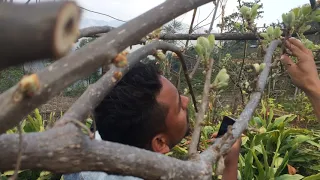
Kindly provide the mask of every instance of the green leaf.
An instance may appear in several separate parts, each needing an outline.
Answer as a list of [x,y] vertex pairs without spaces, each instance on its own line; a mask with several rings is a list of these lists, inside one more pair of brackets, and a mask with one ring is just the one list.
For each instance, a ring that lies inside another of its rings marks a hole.
[[275,160],[275,166],[274,164],[275,168],[279,168],[283,161],[283,158],[281,157],[277,157]]
[[269,26],[266,31],[267,31],[267,33],[269,36],[270,37],[273,39],[273,34],[274,28],[271,26]]
[[252,19],[255,19],[256,18],[259,6],[258,4],[254,4],[251,9],[251,15]]
[[263,154],[262,149],[260,144],[253,147],[253,149],[257,151],[261,154]]
[[300,144],[301,143],[312,139],[312,137],[303,135],[296,135],[294,138],[293,142],[292,140],[290,144],[293,145]]
[[91,118],[87,118],[86,121],[86,125],[89,129],[92,125],[93,121]]
[[282,16],[283,23],[284,23],[286,27],[289,26],[288,15],[289,14],[283,13]]
[[284,140],[285,139],[290,135],[299,134],[310,134],[308,133],[312,132],[306,129],[302,129],[290,128],[285,130],[284,131],[282,134]]
[[297,174],[293,175],[287,174],[283,174],[285,175],[282,175],[278,177],[275,178],[275,180],[301,180],[304,176]]
[[243,179],[247,179],[249,180],[253,179],[253,169],[251,165],[253,162],[253,158],[252,151],[248,151],[248,152],[245,156],[245,162],[246,166],[244,168],[244,175]]
[[319,148],[320,150],[320,143],[315,143],[317,142],[310,140],[305,141],[310,144]]
[[297,135],[293,137],[293,139],[288,141],[288,144],[285,145],[280,148],[280,152],[284,151],[288,149],[293,149],[293,146],[296,146],[304,142],[313,139],[309,136],[301,135]]
[[319,180],[320,178],[320,173],[317,174],[313,175],[303,178],[305,179],[302,180]]
[[290,11],[292,12],[289,12],[287,17],[290,28],[291,26],[292,28],[295,20],[295,16],[294,12]]
[[277,156],[278,158],[278,154],[281,143],[281,135],[279,135],[277,141],[276,147],[276,151],[275,151],[272,161],[271,166],[273,169]]
[[303,155],[299,154],[299,156],[297,156],[290,158],[290,162],[294,162],[299,163],[309,162],[313,160],[318,160],[320,157],[319,157],[312,155]]
[[240,9],[241,14],[244,15],[250,10],[250,8],[246,6],[242,6]]
[[307,26],[303,26],[299,28],[299,32],[301,33],[305,33],[304,32],[309,30],[311,27],[311,25],[305,25]]
[[211,126],[205,126],[202,130],[205,137],[205,139],[209,139],[209,135],[210,135],[214,132],[214,128]]
[[286,167],[289,160],[289,155],[288,151],[287,151],[283,159],[282,160],[281,164],[279,165],[275,173],[275,175],[276,177],[280,175],[284,168]]
[[245,161],[244,157],[240,154],[239,155],[239,163],[241,170],[244,166],[245,168]]
[[314,21],[319,22],[320,22],[320,15],[316,15],[318,16],[314,16],[313,19]]
[[267,40],[270,40],[268,33],[260,33],[260,36]]
[[288,151],[286,152],[284,157],[283,160],[282,164],[280,166],[277,170],[275,174],[275,176],[279,176],[285,167],[286,167],[289,160],[290,157],[291,159],[292,154],[295,150],[297,147],[297,145],[293,145],[289,152]]
[[181,154],[186,154],[189,152],[187,150],[179,146],[174,146],[173,150],[176,151]]
[[213,48],[215,43],[215,36],[212,34],[211,33],[208,37],[209,43],[210,43],[210,47]]
[[197,43],[201,45],[202,46],[204,51],[206,52],[210,47],[210,44],[208,39],[204,37],[200,36],[197,40]]
[[199,56],[203,56],[204,54],[204,49],[200,44],[196,44],[195,49],[196,51]]
[[320,171],[320,165],[315,165],[317,166],[313,166],[309,169],[311,169],[315,170]]
[[269,113],[268,120],[267,124],[270,124],[272,120],[274,115],[273,108],[270,108]]
[[265,170],[268,172],[270,167],[269,168],[268,159],[268,154],[265,149],[264,147],[264,143],[263,145],[262,141],[260,141],[260,145],[262,150],[262,153],[264,161]]
[[242,142],[241,140],[242,143],[242,146],[246,144],[249,139],[249,137],[247,136],[245,136],[241,138]]
[[305,5],[301,7],[301,11],[303,15],[308,15],[312,10],[311,6],[309,5]]
[[254,123],[259,127],[263,126],[263,122],[262,122],[261,118],[257,117],[254,117],[253,120]]
[[290,114],[288,115],[286,115],[276,118],[272,126],[272,128],[280,128],[278,127],[282,124],[286,124],[292,121],[296,116],[297,115]]
[[291,11],[294,13],[295,17],[299,17],[301,13],[300,10],[301,12],[300,8],[295,8]]
[[273,33],[274,37],[275,38],[279,38],[281,36],[282,32],[280,28],[280,27],[277,26],[274,30],[274,35]]
[[[256,155],[254,150],[250,150],[255,160],[255,163],[257,166],[259,174],[258,177],[262,177],[263,177],[264,173],[264,171],[262,163],[261,163]],[[257,178],[259,179],[261,178]]]
[[320,15],[320,9],[316,9],[318,10],[313,11],[313,15],[318,16],[316,15]]

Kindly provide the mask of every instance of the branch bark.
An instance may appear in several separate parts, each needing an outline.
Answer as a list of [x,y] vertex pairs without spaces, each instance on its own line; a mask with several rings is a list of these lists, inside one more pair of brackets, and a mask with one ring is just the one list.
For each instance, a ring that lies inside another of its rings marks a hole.
[[201,125],[203,121],[206,110],[207,110],[208,104],[209,91],[210,91],[211,78],[213,67],[214,60],[210,58],[209,67],[206,74],[204,87],[202,96],[202,100],[201,105],[199,111],[196,115],[196,122],[194,130],[192,134],[192,137],[188,153],[189,153],[189,155],[192,159],[196,154],[197,156],[197,149],[200,137],[201,129],[202,126]]
[[127,55],[128,65],[124,68],[119,68],[112,66],[109,71],[100,78],[96,83],[89,86],[88,88],[81,96],[71,107],[64,115],[61,119],[61,121],[58,121],[57,125],[61,125],[68,121],[68,119],[72,119],[83,120],[87,117],[88,113],[95,108],[112,89],[116,85],[117,81],[113,77],[115,73],[121,73],[123,77],[129,70],[133,66],[137,63],[142,59],[149,55],[153,55],[156,50],[161,49],[165,51],[170,51],[174,52],[178,55],[189,89],[191,95],[193,100],[194,105],[196,108],[196,102],[190,79],[187,73],[187,68],[185,62],[184,57],[179,48],[172,44],[166,42],[160,41],[155,41]]
[[201,58],[198,58],[196,61],[196,62],[193,68],[192,72],[190,72],[189,77],[191,79],[192,79],[194,75],[200,64]]
[[100,33],[107,33],[116,28],[109,26],[91,26],[93,27],[89,27],[81,29],[80,32],[79,39],[83,37],[90,37]]
[[[210,33],[213,34],[215,36],[215,40],[258,40],[257,36],[253,33],[248,32],[246,33]],[[206,36],[209,34],[161,34],[159,38],[159,39],[164,40],[197,40],[198,37],[202,36]],[[319,32],[319,29],[313,29],[315,30],[310,30],[305,32],[304,35],[310,35],[315,34]],[[103,36],[104,33],[101,33],[101,31],[98,33],[96,33],[92,32],[90,36],[87,37],[98,37]],[[297,34],[295,33],[291,35],[294,37],[297,37]],[[285,34],[281,35],[284,36],[284,35]],[[261,39],[263,39],[262,36]]]
[[216,5],[215,3],[215,8],[211,23],[210,24],[209,28],[208,33],[211,33],[213,26],[216,16],[216,15],[219,5],[220,0],[217,0]]
[[277,47],[282,41],[276,40],[272,41],[270,45],[266,51],[266,54],[264,58],[264,63],[266,63],[266,66],[259,76],[257,84],[256,90],[251,96],[250,100],[243,111],[240,115],[238,119],[232,127],[232,132],[226,134],[222,137],[217,139],[214,144],[200,155],[201,159],[208,162],[216,162],[218,157],[225,154],[232,146],[238,138],[240,138],[244,130],[248,127],[248,123],[252,116],[259,103],[266,85],[268,76],[271,68],[271,61],[273,53]]
[[[53,128],[47,131],[40,133],[29,133],[23,135],[23,143],[24,147],[22,152],[21,169],[40,170],[50,171],[54,173],[72,173],[82,171],[102,171],[115,174],[130,175],[147,179],[202,179],[210,180],[212,173],[211,166],[206,166],[201,162],[192,162],[179,160],[157,153],[116,143],[105,141],[91,140],[72,124],[57,128]],[[4,134],[0,136],[0,147],[1,151],[0,156],[0,170],[5,171],[13,169],[18,155],[18,147],[19,139],[17,134]]]
[[[215,36],[215,40],[258,40],[257,36],[253,33],[211,33]],[[208,34],[166,34],[161,34],[159,39],[166,40],[197,40],[198,37],[203,36],[208,36]],[[319,32],[319,29],[314,29],[316,30],[310,30],[305,32],[304,35],[311,35],[316,33]],[[296,38],[297,34],[296,34],[291,35]]]
[[0,69],[6,68],[6,67],[20,64],[24,62],[48,58],[60,58],[69,52],[77,38],[78,26],[81,12],[76,3],[69,1],[60,1],[58,2],[48,2],[36,4],[29,4],[27,5],[23,4],[1,3],[0,8],[1,15],[0,22],[1,31],[0,36]]
[[[15,126],[22,118],[24,116],[38,106],[44,103],[65,88],[74,82],[88,75],[104,64],[108,63],[110,64],[113,58],[120,52],[132,44],[141,40],[145,35],[174,18],[197,7],[210,2],[210,0],[191,0],[187,1],[183,0],[178,0],[174,1],[166,1],[154,8],[128,22],[116,29],[108,33],[104,36],[92,42],[86,46],[66,56],[55,62],[37,74],[39,78],[40,87],[32,97],[24,98],[19,102],[14,102],[13,95],[17,90],[20,85],[16,85],[0,95],[0,133],[3,133],[7,130]],[[179,4],[185,4],[182,6]]]

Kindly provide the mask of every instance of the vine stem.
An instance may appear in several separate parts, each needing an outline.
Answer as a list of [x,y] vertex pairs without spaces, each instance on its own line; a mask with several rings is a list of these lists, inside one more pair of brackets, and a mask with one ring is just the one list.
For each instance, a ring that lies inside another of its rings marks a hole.
[[208,106],[209,93],[210,91],[211,77],[213,69],[214,60],[210,58],[208,68],[205,78],[205,82],[203,90],[201,105],[199,111],[196,115],[196,122],[194,130],[192,134],[192,137],[188,153],[190,158],[194,160],[197,156],[198,155],[197,150],[199,142],[202,124],[206,110]]

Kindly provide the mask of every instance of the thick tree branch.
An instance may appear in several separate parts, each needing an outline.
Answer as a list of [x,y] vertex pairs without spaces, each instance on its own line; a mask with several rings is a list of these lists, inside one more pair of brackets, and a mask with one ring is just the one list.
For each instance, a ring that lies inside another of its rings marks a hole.
[[[88,75],[104,64],[111,63],[111,60],[120,52],[135,42],[140,41],[145,35],[174,18],[199,6],[211,1],[209,0],[177,0],[175,1],[167,1],[126,23],[118,28],[111,31],[104,36],[94,41],[80,49],[62,58],[49,66],[37,74],[39,78],[40,87],[32,97],[22,99],[18,102],[15,102],[12,97],[17,90],[19,86],[17,85],[0,95],[0,134],[13,127],[27,114],[39,105],[44,103],[65,88],[74,82]],[[185,4],[182,6],[179,4]]]
[[[46,170],[55,173],[70,173],[82,171],[102,171],[115,174],[130,175],[147,179],[192,179],[207,180],[211,179],[211,166],[207,166],[201,162],[197,162],[183,161],[160,154],[149,151],[112,142],[104,141],[91,140],[72,124],[57,128],[53,128],[47,131],[40,133],[29,133],[23,135],[23,144],[24,146],[22,154],[21,169],[42,170]],[[0,147],[1,151],[0,156],[0,170],[4,171],[13,169],[18,155],[18,147],[19,139],[17,134],[4,134],[0,136]]]
[[129,70],[133,66],[137,63],[142,59],[149,55],[153,55],[156,50],[160,49],[166,51],[170,51],[174,52],[178,55],[189,89],[191,95],[193,100],[194,106],[197,107],[195,98],[188,74],[187,73],[187,68],[185,62],[184,57],[179,48],[172,44],[162,41],[155,41],[151,43],[146,45],[131,53],[127,55],[128,62],[128,66],[123,68],[119,68],[112,66],[109,71],[102,76],[97,82],[89,86],[85,92],[82,95],[71,107],[64,115],[61,120],[63,121],[58,121],[58,125],[62,124],[70,119],[84,120],[87,116],[89,112],[95,108],[102,100],[112,89],[116,84],[117,80],[113,77],[115,72],[119,73],[120,71],[123,77]]
[[219,5],[220,0],[217,0],[216,5],[215,3],[215,8],[211,23],[210,24],[208,31],[208,33],[211,33],[215,19],[216,19],[216,15]]
[[57,2],[48,2],[35,4],[35,3],[26,5],[24,4],[0,3],[0,10],[1,13],[0,20],[1,33],[0,34],[0,69],[30,61],[48,58],[60,58],[69,52],[77,38],[78,26],[81,12],[76,3],[69,1],[61,1]]
[[22,150],[23,146],[22,148],[22,142],[23,142],[22,138],[23,134],[22,136],[22,130],[21,123],[19,123],[17,129],[18,129],[19,137],[18,153],[16,165],[14,166],[16,166],[15,169],[13,176],[9,178],[9,180],[13,180],[17,179],[18,175],[18,170],[19,172],[21,162]]
[[[258,39],[256,35],[253,33],[211,33],[215,36],[215,40],[256,40]],[[165,40],[197,40],[198,37],[203,36],[207,36],[208,34],[166,34],[161,34],[160,37],[160,39]],[[316,30],[310,30],[305,32],[304,35],[311,35],[319,32],[319,29],[314,29]],[[298,35],[294,33],[292,36],[295,37]]]
[[87,37],[93,36],[100,33],[107,33],[116,28],[109,26],[93,26],[91,27],[84,28],[80,30],[80,34],[78,38]]
[[196,115],[196,121],[194,130],[192,134],[192,137],[188,153],[190,157],[194,157],[197,153],[198,144],[199,142],[202,124],[204,117],[206,111],[208,106],[208,101],[210,88],[212,71],[213,71],[213,65],[214,61],[215,60],[211,59],[209,61],[209,67],[207,70],[205,78],[205,82],[203,91],[201,105],[199,111]]
[[[215,36],[215,40],[258,40],[257,36],[253,33],[249,32],[245,33],[210,33],[213,34]],[[206,36],[209,34],[173,34],[167,33],[169,34],[161,34],[159,38],[159,39],[164,40],[197,40],[198,37],[202,36]],[[313,29],[315,30],[310,30],[305,32],[304,35],[310,35],[315,34],[319,32],[319,29]],[[98,34],[102,32],[100,30],[99,33],[94,33],[93,31],[89,37],[99,37],[103,35],[103,32],[102,34]],[[292,34],[293,37],[297,37],[297,34],[295,33]],[[283,37],[286,34],[282,34]],[[259,38],[263,39],[262,37]]]
[[272,41],[270,45],[266,51],[266,54],[264,58],[264,62],[266,65],[264,69],[259,76],[257,84],[256,92],[252,93],[250,100],[243,111],[238,119],[232,127],[232,133],[226,133],[222,138],[218,138],[212,146],[201,154],[201,159],[208,162],[216,162],[219,156],[226,154],[229,149],[230,149],[237,139],[241,137],[241,135],[248,125],[248,123],[253,115],[253,114],[259,103],[266,85],[271,66],[271,61],[273,53],[277,47],[282,41],[276,40]]
[[[177,78],[175,84],[175,86],[178,88],[176,89],[180,89],[181,77],[182,67],[180,64],[178,74],[177,73]],[[189,32],[187,33],[191,34],[192,32],[192,30],[195,18],[197,12],[197,8],[196,7],[193,11],[193,14],[191,22],[189,29]],[[184,50],[187,50],[188,48],[189,40],[187,40],[185,45]],[[195,112],[197,113],[198,111],[195,100],[193,100],[194,104]],[[193,92],[192,95],[191,93],[193,99],[195,99],[194,96]],[[189,82],[187,82],[188,84],[189,86]]]

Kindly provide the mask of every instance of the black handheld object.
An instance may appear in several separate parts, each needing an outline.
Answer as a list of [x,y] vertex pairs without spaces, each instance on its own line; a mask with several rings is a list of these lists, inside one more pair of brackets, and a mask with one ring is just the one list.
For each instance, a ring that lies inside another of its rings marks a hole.
[[223,136],[228,130],[228,126],[232,125],[236,122],[235,121],[233,118],[226,116],[225,115],[221,124],[218,132],[217,137]]

